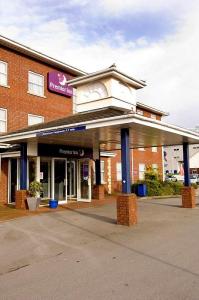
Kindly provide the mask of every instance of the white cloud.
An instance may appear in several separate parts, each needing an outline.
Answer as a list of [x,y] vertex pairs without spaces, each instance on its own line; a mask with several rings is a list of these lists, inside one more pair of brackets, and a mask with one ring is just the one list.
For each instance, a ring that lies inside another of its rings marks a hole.
[[[174,123],[191,127],[198,123],[198,110],[199,88],[197,74],[199,74],[199,37],[198,33],[199,21],[197,13],[197,9],[191,10],[178,19],[178,28],[177,32],[155,43],[149,43],[146,37],[141,37],[136,40],[125,42],[121,32],[117,32],[114,37],[110,38],[102,39],[97,42],[87,44],[84,37],[77,32],[71,30],[70,24],[64,19],[46,20],[42,21],[43,15],[36,17],[36,15],[32,16],[33,22],[31,27],[27,17],[32,13],[30,9],[26,14],[23,6],[18,14],[19,21],[12,10],[9,20],[3,18],[0,27],[1,33],[18,41],[28,45],[35,49],[64,61],[69,64],[90,72],[110,66],[114,62],[125,72],[140,79],[147,80],[148,86],[139,93],[139,100],[150,105],[154,105],[171,113],[170,120]],[[140,9],[145,6],[146,1],[142,0],[138,1],[130,1],[126,0],[125,5],[129,7],[132,3]],[[162,1],[157,2],[152,0],[150,3],[155,10],[165,7]],[[111,9],[111,0],[103,0],[105,4],[109,3]],[[118,9],[123,10],[123,5],[120,9],[121,2],[113,2],[119,4]],[[103,9],[107,9],[108,5]],[[115,45],[117,41],[117,48]]]

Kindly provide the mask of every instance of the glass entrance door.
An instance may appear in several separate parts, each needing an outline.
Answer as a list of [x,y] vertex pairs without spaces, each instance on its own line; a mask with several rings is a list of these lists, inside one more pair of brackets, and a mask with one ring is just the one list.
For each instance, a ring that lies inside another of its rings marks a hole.
[[78,201],[92,202],[91,201],[91,167],[89,161],[90,160],[79,160],[78,163]]
[[67,197],[69,200],[77,197],[77,186],[76,181],[77,177],[76,170],[76,162],[73,160],[68,160],[67,163]]
[[55,159],[54,162],[54,198],[57,200],[65,201],[67,200],[66,187],[66,181],[67,177],[66,168],[66,159]]
[[18,188],[18,179],[19,175],[18,160],[17,158],[11,158],[9,162],[9,195],[9,203],[14,203],[15,201],[15,197],[16,191]]

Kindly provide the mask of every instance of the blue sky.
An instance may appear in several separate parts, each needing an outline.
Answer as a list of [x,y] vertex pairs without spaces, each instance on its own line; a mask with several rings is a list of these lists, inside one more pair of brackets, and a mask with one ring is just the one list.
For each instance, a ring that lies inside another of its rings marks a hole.
[[[89,72],[105,68],[116,62],[119,69],[133,76],[147,81],[148,87],[138,94],[139,101],[156,106],[171,113],[170,121],[184,126],[193,127],[199,122],[196,108],[198,104],[199,93],[197,77],[196,75],[199,71],[199,36],[198,32],[199,24],[199,0],[190,0],[188,5],[186,0],[122,0],[70,0],[64,1],[14,0],[10,1],[0,0],[0,34],[8,37],[74,66]],[[187,110],[192,114],[192,118],[187,118]],[[184,109],[186,106],[191,109]]]

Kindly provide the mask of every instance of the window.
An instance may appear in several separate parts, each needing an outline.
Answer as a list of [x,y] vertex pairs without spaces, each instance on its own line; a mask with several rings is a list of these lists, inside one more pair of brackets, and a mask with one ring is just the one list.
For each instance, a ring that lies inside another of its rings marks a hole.
[[142,115],[143,115],[143,111],[139,109],[137,109],[137,114]]
[[156,115],[155,114],[151,114],[151,118],[154,119],[156,119]]
[[152,169],[156,172],[158,172],[158,165],[156,164],[152,164]]
[[137,149],[140,151],[145,151],[145,148],[141,147]]
[[28,92],[34,95],[40,96],[44,96],[44,76],[34,73],[29,71],[28,76]]
[[0,108],[0,133],[5,133],[7,130],[7,110],[2,108]]
[[145,171],[145,164],[139,164],[139,178],[140,180],[144,180],[144,179],[145,175],[144,177]]
[[28,116],[28,126],[34,125],[37,124],[42,123],[44,122],[44,118],[43,116],[39,116],[30,114]]
[[103,160],[100,161],[101,167],[101,182],[102,184],[105,183],[105,177],[104,174],[105,176],[105,172],[104,168],[105,164]]
[[117,163],[116,166],[116,167],[117,181],[121,181],[122,179],[121,165],[121,163]]
[[0,85],[5,86],[7,86],[7,63],[2,61],[0,61]]
[[153,146],[155,147],[152,147],[152,152],[157,152],[157,147]]

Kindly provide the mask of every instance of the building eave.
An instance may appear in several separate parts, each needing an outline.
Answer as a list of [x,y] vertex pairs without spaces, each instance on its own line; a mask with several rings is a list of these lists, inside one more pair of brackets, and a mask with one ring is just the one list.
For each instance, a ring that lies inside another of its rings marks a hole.
[[1,35],[0,36],[0,45],[2,45],[8,48],[16,51],[23,54],[52,66],[63,70],[64,71],[68,72],[73,75],[80,76],[87,74],[87,73],[83,71],[62,62],[49,56],[35,50],[31,49],[31,48],[14,41],[14,40],[9,39]]
[[146,110],[151,112],[154,113],[155,113],[162,116],[169,116],[169,112],[165,112],[157,109],[151,106],[150,106],[138,101],[137,103],[136,101],[136,106],[139,108],[147,109]]

